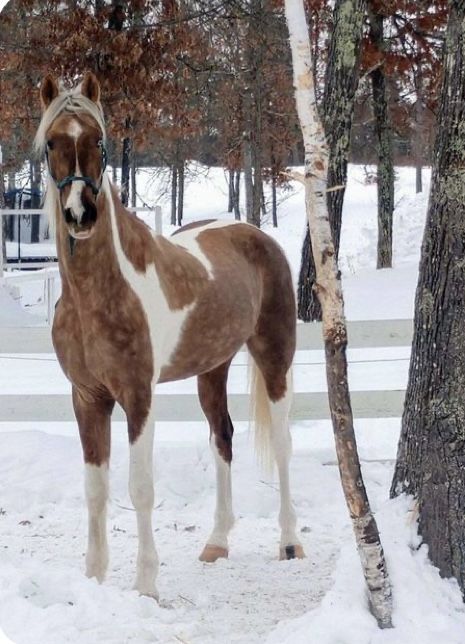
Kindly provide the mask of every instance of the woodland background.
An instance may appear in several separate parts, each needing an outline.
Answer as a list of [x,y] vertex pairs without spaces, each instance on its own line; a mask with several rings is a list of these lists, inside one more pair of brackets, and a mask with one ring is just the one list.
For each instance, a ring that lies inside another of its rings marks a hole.
[[[97,0],[12,0],[0,16],[0,141],[3,149],[4,167],[13,188],[13,175],[30,159],[32,188],[39,186],[40,161],[31,159],[31,142],[41,114],[36,91],[43,75],[50,72],[70,85],[86,70],[92,70],[101,81],[110,140],[110,164],[121,168],[123,197],[135,201],[137,167],[171,167],[172,218],[182,222],[186,161],[195,159],[208,166],[224,166],[230,173],[230,206],[239,218],[239,173],[243,173],[247,197],[245,217],[259,226],[261,209],[270,206],[276,220],[276,203],[263,204],[262,181],[278,184],[286,181],[285,168],[303,163],[303,148],[295,110],[289,47],[282,0],[133,0],[129,2]],[[392,163],[421,166],[430,162],[441,71],[440,57],[447,16],[447,2],[441,1],[370,0],[367,4],[349,157],[355,163],[377,163],[379,131],[389,131]],[[318,97],[323,105],[334,3],[330,0],[308,0],[306,5],[313,38]],[[375,114],[373,100],[386,102],[381,118]],[[375,95],[381,78],[385,86],[381,97]]]

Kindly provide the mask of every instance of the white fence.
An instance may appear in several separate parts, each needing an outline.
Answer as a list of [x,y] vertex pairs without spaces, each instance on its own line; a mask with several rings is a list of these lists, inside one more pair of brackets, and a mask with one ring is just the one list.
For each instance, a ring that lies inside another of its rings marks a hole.
[[[160,206],[157,205],[152,208],[144,207],[128,208],[128,210],[142,216],[142,219],[158,234],[162,234],[162,211]],[[40,215],[46,218],[46,212],[42,209],[0,209],[0,218],[6,216],[14,216],[19,217],[23,216]],[[35,268],[41,268],[49,266],[51,262],[39,262],[23,264],[20,261],[8,264],[8,268],[16,268],[27,267],[28,269]],[[3,226],[0,225],[0,277],[2,277],[2,272],[7,266],[6,258],[3,257],[3,246],[2,242],[3,230]]]
[[[52,394],[42,395],[24,394],[0,395],[0,421],[28,421],[45,422],[74,420],[70,395]],[[380,320],[352,322],[348,324],[350,348],[410,347],[412,338],[412,320]],[[380,388],[366,391],[352,391],[351,396],[354,416],[360,418],[399,417],[402,411],[405,392],[403,388],[385,390]],[[53,353],[49,327],[30,327],[26,328],[0,328],[0,355]],[[196,394],[157,393],[156,397],[157,405],[157,419],[164,421],[196,421],[204,419]],[[292,420],[304,420],[329,418],[327,392],[318,392],[299,392],[295,394],[291,415]],[[300,365],[315,364],[310,358],[310,350],[323,349],[320,324],[298,325],[297,344]],[[233,420],[241,421],[249,419],[249,400],[247,394],[232,393],[228,397],[230,413]],[[240,352],[237,366],[232,365],[231,369],[243,367],[247,360],[245,352]],[[117,407],[113,418],[120,420],[124,418],[122,410]],[[379,373],[383,372],[383,359],[379,359]],[[409,357],[403,357],[404,363]]]
[[[0,279],[4,278],[10,285],[34,281],[43,281],[47,323],[52,323],[57,291],[55,282],[59,277],[57,263],[53,261],[23,262],[19,261],[7,263],[3,255],[3,246],[2,242],[3,226],[0,224]],[[140,207],[134,208],[129,208],[130,211],[142,216],[145,222],[158,234],[162,234],[162,211],[160,205],[153,208]],[[2,216],[22,216],[39,215],[46,217],[44,210],[24,209],[0,209],[0,223]],[[39,271],[30,269],[46,269]],[[27,271],[20,271],[26,267]]]

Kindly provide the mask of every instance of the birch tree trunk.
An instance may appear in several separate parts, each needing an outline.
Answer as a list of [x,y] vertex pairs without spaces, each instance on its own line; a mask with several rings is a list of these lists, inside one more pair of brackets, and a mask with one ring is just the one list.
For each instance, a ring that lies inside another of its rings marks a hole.
[[346,358],[347,334],[341,285],[329,222],[327,202],[328,151],[322,124],[318,115],[314,85],[312,60],[308,29],[302,0],[285,0],[285,8],[292,54],[296,102],[305,148],[305,172],[304,179],[306,208],[317,275],[316,290],[322,306],[328,392],[341,480],[354,531],[368,591],[370,608],[381,628],[391,627],[392,601],[391,587],[376,522],[370,508],[361,472],[355,437],[347,376],[347,362]]
[[[336,0],[333,15],[333,27],[331,35],[326,74],[323,107],[326,134],[329,150],[328,173],[328,188],[337,188],[327,193],[328,210],[336,255],[338,255],[347,170],[350,147],[350,138],[353,116],[355,95],[359,79],[359,61],[366,5],[366,0]],[[308,227],[303,247],[298,289],[298,317],[304,321],[321,320],[321,308],[317,296],[312,289],[315,279],[315,269]]]

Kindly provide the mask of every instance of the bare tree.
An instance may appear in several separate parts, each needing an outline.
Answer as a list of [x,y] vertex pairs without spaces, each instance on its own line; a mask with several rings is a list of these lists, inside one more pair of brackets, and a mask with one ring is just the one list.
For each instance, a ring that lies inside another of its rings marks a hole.
[[465,593],[465,499],[464,476],[465,452],[465,308],[462,301],[465,288],[465,230],[463,220],[463,205],[465,198],[465,104],[463,98],[465,90],[465,3],[461,0],[452,0],[445,47],[443,83],[430,196],[416,296],[413,345],[397,460],[391,491],[392,496],[406,492],[416,497],[419,516],[419,531],[428,547],[429,556],[444,577],[456,576],[461,589]]
[[327,202],[328,172],[328,153],[324,130],[318,114],[314,85],[312,58],[303,4],[303,0],[285,0],[286,14],[292,53],[296,102],[305,146],[305,176],[300,178],[304,182],[306,208],[316,268],[316,290],[322,307],[328,393],[341,481],[352,523],[368,591],[371,610],[381,628],[391,627],[392,601],[391,588],[376,521],[371,511],[361,472],[355,437],[348,385],[346,352],[347,336],[341,280],[337,266],[336,255],[329,222]]

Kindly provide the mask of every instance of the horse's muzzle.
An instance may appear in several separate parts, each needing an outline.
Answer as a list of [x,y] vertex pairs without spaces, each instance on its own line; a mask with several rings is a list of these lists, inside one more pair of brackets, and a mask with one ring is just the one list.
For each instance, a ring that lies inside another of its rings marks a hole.
[[77,239],[84,239],[90,237],[93,231],[93,227],[97,220],[97,211],[96,206],[92,203],[86,203],[84,211],[78,220],[71,208],[64,209],[64,216],[68,228],[69,234]]

